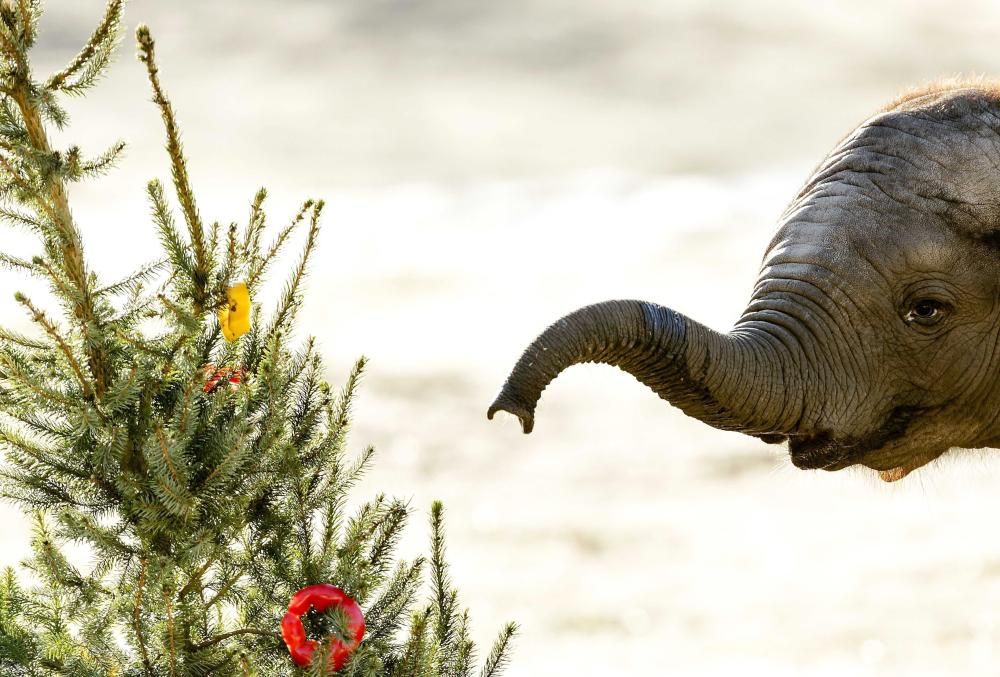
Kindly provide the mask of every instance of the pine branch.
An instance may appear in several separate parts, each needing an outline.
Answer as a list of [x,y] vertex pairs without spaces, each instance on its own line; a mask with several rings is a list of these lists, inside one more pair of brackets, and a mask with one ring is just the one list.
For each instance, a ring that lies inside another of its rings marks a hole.
[[500,674],[509,661],[509,650],[510,644],[517,631],[517,625],[514,623],[508,623],[501,632],[494,644],[481,672],[481,677],[494,677]]
[[161,243],[175,272],[180,273],[193,285],[195,278],[195,264],[191,259],[188,245],[177,230],[163,194],[163,189],[159,181],[154,180],[147,183],[147,196],[150,202],[154,222]]
[[18,10],[20,18],[21,41],[26,47],[30,47],[34,44],[37,34],[37,24],[41,14],[41,9],[39,0],[18,0]]
[[368,559],[373,571],[377,572],[377,576],[382,577],[389,564],[389,558],[398,542],[409,515],[409,509],[403,501],[395,500],[387,508],[383,517],[376,523],[372,538]]
[[95,291],[95,297],[112,296],[131,291],[154,277],[162,271],[167,262],[164,260],[159,260],[145,265],[141,267],[127,277],[113,283],[107,285]]
[[36,276],[38,272],[33,263],[30,261],[1,252],[0,253],[0,266],[16,271],[20,270]]
[[16,68],[25,66],[23,54],[27,46],[22,41],[17,29],[18,18],[10,6],[0,4],[0,41],[0,45],[11,66]]
[[157,426],[153,435],[143,447],[143,457],[146,471],[150,474],[153,481],[152,489],[158,500],[158,504],[167,514],[184,522],[189,521],[197,505],[196,497],[189,491],[187,462],[184,456],[184,446]]
[[[24,361],[20,359],[14,352],[9,349],[0,353],[0,365],[4,378],[9,384],[5,394],[9,397],[15,397],[17,402],[28,405],[40,402],[48,406],[60,407],[68,411],[78,411],[79,402],[74,400],[71,395],[48,383],[41,383],[33,372],[27,369]],[[21,394],[25,399],[20,399]]]
[[[258,284],[268,268],[275,260],[292,234],[303,221],[307,212],[315,206],[313,200],[306,200],[290,223],[281,230],[269,248],[266,254],[260,255],[260,237],[265,224],[262,212],[258,212],[256,221],[252,210],[250,227],[245,240],[245,246],[250,267],[247,284],[252,288]],[[267,193],[260,191],[257,196],[262,202]],[[260,203],[255,199],[253,210],[260,210]]]
[[0,219],[17,226],[25,228],[37,234],[42,234],[47,230],[45,226],[32,215],[3,207],[0,207]]
[[[226,247],[224,259],[225,263],[219,275],[218,275],[220,282],[215,293],[216,296],[223,297],[227,288],[232,284],[234,276],[240,265],[240,254],[237,241],[237,231],[238,227],[236,223],[232,222],[227,229],[226,238]],[[213,243],[212,248],[215,249],[217,245],[213,236]]]
[[[87,473],[80,468],[59,458],[58,448],[44,447],[36,441],[5,425],[0,425],[0,443],[7,445],[24,455],[25,459],[11,458],[11,462],[17,465],[35,468],[35,463],[42,467],[79,479],[88,479]],[[29,458],[33,462],[25,462]]]
[[457,645],[457,649],[451,673],[454,677],[471,677],[473,668],[473,664],[475,657],[475,646],[469,635],[469,626],[470,622],[469,611],[465,610],[460,620],[458,628]]
[[144,629],[141,620],[142,613],[143,595],[146,580],[147,568],[147,560],[143,557],[140,561],[140,572],[136,587],[135,602],[133,610],[133,630],[138,643],[141,657],[146,675],[150,677],[154,675],[153,667],[148,654],[144,638]]
[[194,645],[195,650],[202,650],[215,645],[233,637],[252,635],[271,638],[279,642],[282,642],[282,637],[279,633],[264,631],[254,628],[243,628],[218,635],[208,640],[198,643]]
[[324,206],[323,200],[313,203],[310,220],[310,226],[300,259],[286,285],[273,318],[268,332],[268,336],[285,331],[294,319],[297,309],[301,302],[301,285],[306,275],[310,257],[314,250],[319,230],[319,218]]
[[410,629],[410,634],[404,648],[404,653],[401,660],[394,668],[392,672],[392,677],[410,677],[424,674],[426,670],[421,668],[427,663],[429,644],[427,640],[430,618],[433,612],[433,608],[429,606],[423,610],[412,615]]
[[171,477],[178,486],[187,482],[179,477],[177,469],[172,460],[162,428],[157,425],[155,433],[162,457]]
[[33,321],[43,328],[46,333],[51,337],[70,366],[79,383],[84,398],[92,398],[93,390],[73,352],[65,340],[60,334],[55,326],[42,311],[35,307],[27,297],[20,293],[15,295],[16,300],[30,312]]
[[393,575],[385,585],[380,596],[367,611],[366,618],[368,636],[373,641],[387,639],[396,633],[413,604],[420,586],[423,567],[426,560],[419,558],[409,565],[400,561]]
[[27,348],[33,350],[43,350],[49,345],[41,341],[26,336],[12,330],[0,327],[0,342],[4,342],[16,345],[23,348]]
[[74,155],[67,157],[65,175],[71,180],[76,181],[86,178],[96,178],[108,172],[120,158],[126,147],[125,142],[119,141],[95,158],[88,160],[81,160],[77,148],[72,148],[70,152],[77,151]]
[[50,77],[45,86],[48,90],[61,90],[71,94],[79,94],[89,87],[106,68],[113,50],[119,39],[123,0],[111,0],[106,7],[104,16],[81,51],[66,68]]
[[17,582],[13,569],[7,566],[0,578],[0,667],[11,671],[12,675],[27,675],[26,668],[34,663],[37,650],[37,640],[34,634],[22,624],[21,620],[28,604],[26,597]]
[[435,622],[435,631],[438,644],[447,652],[451,652],[454,633],[454,620],[456,597],[451,588],[445,556],[445,546],[443,528],[443,506],[440,501],[436,501],[432,505],[431,514],[432,550],[431,554],[432,588],[436,600],[437,608]]
[[146,66],[148,78],[154,94],[153,100],[160,110],[167,136],[167,151],[170,156],[173,182],[187,224],[194,257],[193,280],[194,284],[196,312],[200,315],[207,303],[207,284],[211,267],[210,252],[206,246],[204,226],[199,215],[187,171],[187,165],[180,139],[180,134],[171,103],[163,91],[159,79],[159,70],[155,60],[155,44],[147,26],[141,24],[137,29],[136,34],[139,50],[139,58]]
[[[240,254],[242,259],[249,262],[259,257],[260,245],[260,240],[266,227],[266,214],[262,208],[267,196],[266,189],[262,187],[256,193],[252,202],[248,222],[244,232],[244,237]],[[253,287],[250,280],[248,280],[248,285]]]
[[[81,237],[71,215],[65,187],[58,174],[51,173],[41,179],[48,197],[42,197],[37,201],[52,219],[58,241],[59,259],[62,268],[75,291],[74,312],[84,335],[89,337],[100,325],[92,293],[90,276],[85,262]],[[30,147],[40,156],[50,156],[52,151],[41,117],[41,111],[32,92],[26,58],[7,38],[0,41],[16,53],[16,60],[21,75],[11,81],[8,93],[18,107]],[[87,341],[89,369],[96,385],[97,397],[103,396],[107,375],[106,357],[94,342]],[[23,182],[21,175],[6,158],[0,158],[4,168],[14,179]]]
[[236,433],[228,436],[227,452],[218,464],[205,479],[201,485],[200,489],[202,493],[212,490],[217,490],[217,485],[222,485],[227,482],[237,473],[241,466],[249,457],[248,451],[249,447],[245,443],[247,436],[246,430],[240,428]]
[[166,619],[166,625],[168,637],[167,653],[169,658],[169,673],[170,677],[176,677],[178,657],[176,645],[172,595],[165,587],[162,592],[162,599],[164,607]]

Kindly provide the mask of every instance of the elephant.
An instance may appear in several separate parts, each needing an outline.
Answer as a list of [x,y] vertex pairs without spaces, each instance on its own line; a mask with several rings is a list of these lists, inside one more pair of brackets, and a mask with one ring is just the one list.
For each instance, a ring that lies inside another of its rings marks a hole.
[[580,308],[552,324],[523,352],[488,412],[490,420],[501,410],[517,417],[525,434],[532,431],[536,405],[548,384],[570,365],[589,362],[616,365],[686,414],[719,429],[745,433],[769,443],[785,443],[796,468],[834,470],[858,465],[874,469],[884,481],[896,481],[953,449],[1000,446],[1000,82],[956,81],[930,85],[897,98],[848,134],[820,164],[778,220],[776,232],[766,250],[748,306],[728,333],[717,332],[667,307],[646,301],[614,300]]

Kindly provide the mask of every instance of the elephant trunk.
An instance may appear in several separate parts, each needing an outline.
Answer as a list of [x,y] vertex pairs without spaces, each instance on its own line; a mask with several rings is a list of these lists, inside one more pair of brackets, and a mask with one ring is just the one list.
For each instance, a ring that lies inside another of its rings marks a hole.
[[579,309],[551,325],[523,353],[487,414],[490,420],[498,410],[517,415],[526,434],[533,429],[535,407],[545,387],[565,369],[573,365],[587,362],[611,364],[629,373],[675,407],[713,427],[776,439],[793,431],[801,417],[800,388],[787,380],[793,372],[787,349],[763,332],[746,330],[722,335],[671,309],[651,303],[630,300],[604,302]]

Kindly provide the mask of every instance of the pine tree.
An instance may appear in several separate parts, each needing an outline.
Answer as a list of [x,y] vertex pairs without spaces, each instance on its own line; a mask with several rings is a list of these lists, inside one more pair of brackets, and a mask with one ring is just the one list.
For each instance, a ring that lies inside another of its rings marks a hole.
[[[173,190],[181,210],[176,219],[163,185],[153,180],[146,189],[163,256],[124,279],[108,282],[89,266],[69,201],[69,184],[107,171],[125,146],[120,143],[92,158],[75,146],[62,150],[51,147],[47,130],[69,122],[61,101],[84,93],[99,80],[115,51],[121,31],[123,0],[112,0],[86,45],[66,68],[43,81],[34,79],[28,59],[41,13],[40,0],[0,0],[0,220],[36,235],[41,251],[27,259],[0,252],[0,264],[45,282],[52,295],[46,303],[15,295],[38,331],[26,334],[0,328],[0,493],[33,516],[32,555],[19,574],[9,567],[0,578],[0,675],[154,676],[333,674],[326,657],[350,630],[344,607],[305,616],[310,636],[324,639],[307,668],[294,667],[278,630],[293,593],[309,584],[334,583],[362,606],[368,631],[340,673],[348,675],[497,675],[506,662],[514,624],[506,626],[478,671],[467,611],[462,611],[445,560],[442,506],[432,505],[430,559],[393,562],[394,547],[412,512],[405,502],[379,495],[348,516],[347,495],[373,458],[371,447],[352,459],[344,441],[365,360],[359,360],[339,393],[323,381],[324,366],[313,341],[292,344],[305,276],[316,246],[323,202],[310,200],[268,241],[264,189],[253,198],[244,225],[205,224],[191,187],[174,110],[161,85],[152,36],[145,26],[137,30],[138,51],[165,127]],[[266,314],[251,302],[296,231],[305,231],[302,253],[288,276],[275,308]],[[86,568],[73,563],[65,548],[81,543],[91,555]]]

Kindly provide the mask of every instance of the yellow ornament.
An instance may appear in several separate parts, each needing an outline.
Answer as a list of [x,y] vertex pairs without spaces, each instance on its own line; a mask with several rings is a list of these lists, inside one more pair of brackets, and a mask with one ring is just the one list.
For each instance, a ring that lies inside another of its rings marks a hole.
[[221,328],[226,340],[231,342],[236,340],[250,330],[250,320],[251,302],[248,288],[246,284],[241,282],[227,288],[227,303],[218,312],[218,317]]

